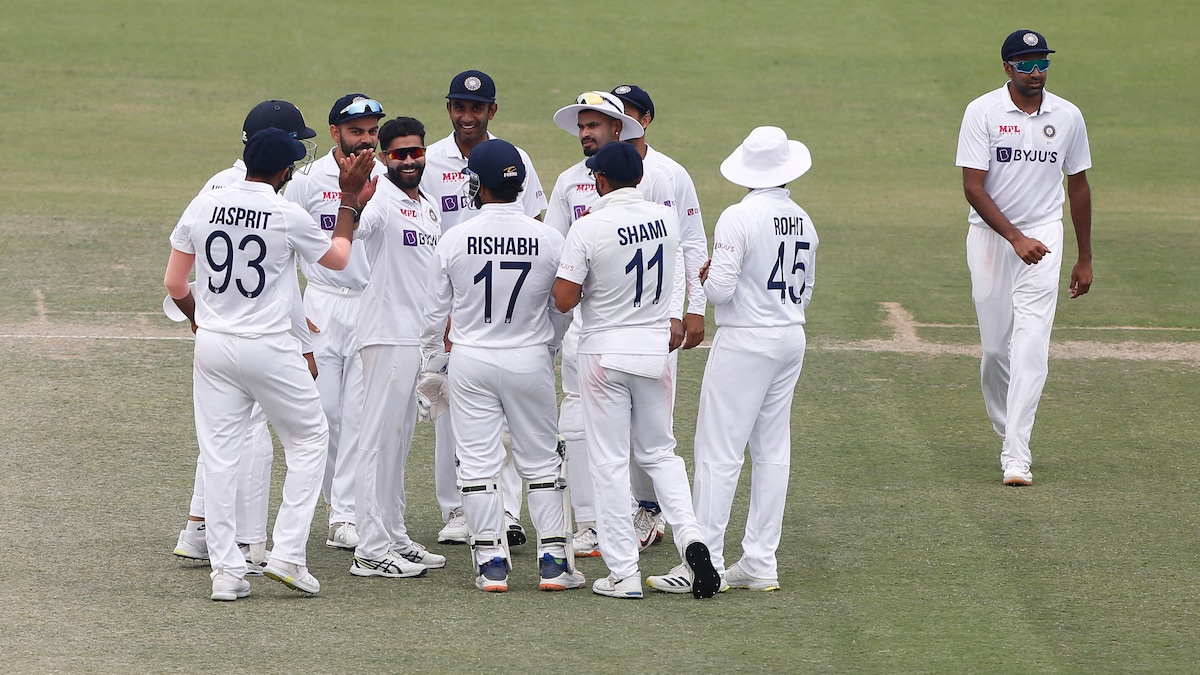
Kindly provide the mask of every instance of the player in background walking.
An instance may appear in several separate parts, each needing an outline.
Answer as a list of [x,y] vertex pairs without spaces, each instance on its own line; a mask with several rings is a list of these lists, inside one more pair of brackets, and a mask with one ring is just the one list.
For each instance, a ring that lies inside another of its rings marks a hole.
[[596,508],[600,549],[610,573],[592,584],[593,593],[618,598],[642,598],[637,544],[630,507],[630,459],[640,465],[651,478],[667,521],[673,524],[678,550],[693,574],[692,593],[695,598],[711,597],[719,590],[720,576],[713,567],[694,514],[684,462],[673,452],[676,444],[672,431],[673,379],[667,361],[671,341],[669,302],[679,240],[679,222],[672,208],[646,201],[636,188],[644,168],[636,149],[625,143],[608,143],[585,163],[594,174],[598,199],[569,230],[552,295],[559,310],[565,312],[579,305],[580,337],[578,348],[579,387]]
[[507,454],[500,438],[506,422],[510,431],[512,460],[527,483],[530,515],[538,534],[537,553],[540,589],[552,591],[579,588],[586,579],[575,570],[566,546],[570,532],[564,513],[556,417],[557,407],[553,359],[570,316],[551,309],[551,291],[564,241],[558,232],[529,216],[519,200],[527,174],[520,151],[508,142],[494,138],[474,147],[469,161],[470,187],[467,193],[477,215],[445,233],[438,245],[425,310],[423,358],[427,364],[443,358],[446,324],[449,317],[449,414],[454,426],[462,489],[462,506],[469,522],[477,589],[490,592],[506,592],[512,564],[506,544],[505,513],[509,506],[497,483]]
[[981,384],[985,406],[995,432],[1004,440],[1000,457],[1004,485],[1032,485],[1030,438],[1038,405],[1048,371],[1049,342],[1057,303],[1057,286],[1064,253],[1062,205],[1069,198],[1078,254],[1070,275],[1069,298],[1088,293],[1093,279],[1091,236],[1091,193],[1085,171],[1092,166],[1084,118],[1076,106],[1044,89],[1052,51],[1041,34],[1030,30],[1017,30],[1006,38],[1000,51],[1007,83],[971,102],[966,108],[959,135],[956,163],[962,169],[964,194],[971,207],[966,247],[982,347]]
[[[815,256],[819,241],[809,215],[792,200],[786,186],[811,168],[811,154],[801,142],[789,141],[782,128],[759,127],[720,165],[724,178],[750,192],[722,213],[715,227],[713,257],[701,273],[718,325],[703,376],[695,437],[693,505],[714,563],[729,587],[767,591],[778,589],[777,552],[781,536],[791,459],[790,411],[806,348],[805,321],[814,286]],[[752,465],[750,501],[741,560],[726,569],[722,547],[748,443]],[[691,590],[691,571],[681,565],[662,577],[650,576],[647,584],[658,590],[679,594]]]
[[[328,459],[321,489],[328,508],[328,527],[327,546],[352,550],[358,545],[355,511],[356,482],[361,462],[359,437],[363,402],[363,375],[355,331],[361,298],[368,281],[367,257],[361,246],[354,246],[349,264],[344,270],[334,271],[301,262],[307,282],[303,301],[307,317],[319,331],[312,337],[318,373],[317,384],[330,429]],[[285,197],[308,211],[325,232],[331,231],[342,198],[338,183],[339,164],[344,158],[359,152],[375,152],[378,138],[379,122],[384,115],[382,105],[360,92],[341,96],[333,105],[328,115],[329,129],[334,145],[328,153],[315,161],[307,172],[296,177],[284,193]],[[379,177],[386,169],[377,161],[372,175]]]
[[[488,128],[498,109],[495,83],[489,75],[479,70],[467,70],[456,75],[449,85],[446,107],[453,129],[450,135],[431,144],[426,152],[426,171],[420,187],[440,209],[442,234],[456,225],[477,215],[478,211],[473,202],[464,197],[465,170],[472,152],[478,145],[495,137]],[[467,543],[469,534],[462,506],[455,465],[455,443],[450,415],[444,414],[436,419],[435,453],[435,491],[445,525],[438,535],[439,544]],[[521,481],[511,462],[506,462],[501,477],[505,508],[505,527],[510,547],[523,544],[527,538],[519,519],[521,503]],[[525,168],[525,177],[519,201],[526,215],[540,219],[546,205],[544,192],[529,156],[524,150],[517,148]]]
[[[312,375],[296,356],[301,345],[291,333],[293,304],[290,284],[297,256],[336,269],[349,263],[353,220],[347,209],[340,210],[331,241],[306,212],[276,194],[295,172],[295,162],[306,157],[305,146],[285,131],[269,127],[249,138],[245,149],[246,179],[194,198],[171,234],[172,250],[163,285],[196,329],[193,393],[198,443],[204,461],[206,534],[212,572],[212,600],[233,600],[249,595],[245,560],[235,541],[236,489],[241,457],[246,451],[245,435],[255,401],[261,406],[284,445],[288,469],[273,535],[274,547],[263,574],[310,595],[319,592],[319,583],[306,569],[306,547],[326,452],[328,430]],[[365,184],[373,158],[361,154],[343,163],[341,186],[353,195]],[[194,267],[196,274],[195,295],[187,281]]]
[[[266,417],[260,406],[254,404],[246,437],[247,451],[243,453],[239,476],[237,504],[238,510],[236,539],[248,564],[247,575],[260,575],[267,553],[265,546],[269,504],[271,470],[274,448]],[[266,100],[254,106],[245,118],[242,133],[243,145],[257,132],[270,127],[282,129],[303,143],[311,154],[316,146],[311,140],[317,133],[306,125],[302,113],[290,102],[279,100]],[[208,561],[204,519],[204,472],[202,456],[198,456],[193,491],[187,523],[179,534],[174,554],[182,558]],[[293,273],[287,281],[293,293],[293,335],[300,340],[302,353],[314,378],[316,373],[310,335],[304,317],[297,277]],[[240,156],[232,166],[212,176],[198,194],[226,187],[245,178],[246,167]]]
[[350,572],[354,575],[399,578],[425,575],[426,569],[445,567],[446,557],[430,552],[410,537],[405,525],[406,495],[404,481],[406,463],[414,434],[417,412],[416,385],[421,363],[422,314],[435,248],[442,232],[435,206],[418,191],[425,165],[424,127],[416,118],[400,117],[387,121],[378,132],[386,176],[377,181],[377,189],[362,209],[357,236],[369,262],[370,278],[362,298],[357,327],[365,391],[360,442],[362,455],[355,503],[359,540]]

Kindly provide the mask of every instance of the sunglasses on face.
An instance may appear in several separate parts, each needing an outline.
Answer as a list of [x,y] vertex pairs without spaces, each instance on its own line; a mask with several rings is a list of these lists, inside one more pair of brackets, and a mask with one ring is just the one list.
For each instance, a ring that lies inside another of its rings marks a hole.
[[358,115],[369,112],[375,114],[383,115],[383,110],[380,103],[372,99],[361,99],[353,102],[342,109],[339,113],[340,116],[345,116]]
[[1015,61],[1008,61],[1007,63],[1014,68],[1016,72],[1024,74],[1032,74],[1036,69],[1043,73],[1047,71],[1050,66],[1050,58],[1042,59]]
[[410,158],[416,159],[424,156],[426,149],[424,146],[397,148],[385,152],[385,156],[389,159],[398,161]]

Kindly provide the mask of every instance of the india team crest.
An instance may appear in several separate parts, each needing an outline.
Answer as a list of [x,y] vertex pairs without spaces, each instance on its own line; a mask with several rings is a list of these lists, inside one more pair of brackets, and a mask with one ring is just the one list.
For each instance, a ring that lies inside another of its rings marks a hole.
[[481,85],[481,81],[478,77],[474,76],[470,76],[465,80],[464,85],[467,90],[472,91],[476,91],[480,89]]
[[620,95],[628,94],[631,90],[631,87],[627,85],[621,85],[614,90],[614,93]]
[[1048,124],[1043,127],[1042,132],[1044,137],[1048,139],[1054,139],[1057,133],[1056,128],[1052,125]]
[[1032,47],[1037,45],[1039,40],[1036,34],[1029,32],[1031,33],[1025,33],[1022,39],[1025,44]]

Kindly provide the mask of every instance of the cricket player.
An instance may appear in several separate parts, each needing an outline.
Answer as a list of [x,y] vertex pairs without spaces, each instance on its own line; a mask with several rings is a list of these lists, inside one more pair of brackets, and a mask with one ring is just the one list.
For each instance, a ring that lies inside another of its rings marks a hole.
[[[260,406],[254,404],[246,439],[247,451],[242,454],[242,464],[239,474],[237,505],[238,510],[236,539],[248,563],[247,575],[260,576],[268,554],[266,547],[271,471],[274,449],[266,417]],[[290,102],[279,100],[266,100],[254,106],[245,118],[242,131],[242,145],[258,131],[271,127],[285,130],[303,143],[311,156],[316,146],[311,140],[317,133],[306,125],[302,113]],[[198,455],[193,494],[185,527],[179,534],[173,554],[186,559],[208,561],[204,519],[204,471],[202,458]],[[292,333],[301,342],[301,350],[311,372],[317,375],[309,331],[305,322],[297,278],[294,273],[288,281],[294,296]],[[226,187],[245,178],[246,168],[240,156],[231,167],[219,172],[207,181],[199,194]]]
[[[475,204],[464,196],[465,170],[472,152],[479,144],[495,138],[488,128],[498,109],[495,83],[488,74],[477,70],[467,70],[456,75],[449,84],[446,107],[453,129],[450,135],[431,144],[426,152],[426,168],[421,187],[432,202],[439,205],[443,234],[456,225],[479,214]],[[467,544],[469,535],[458,485],[454,453],[455,445],[450,415],[444,414],[436,419],[435,453],[435,491],[445,525],[438,535],[438,542],[444,544]],[[526,536],[519,520],[521,505],[521,481],[511,462],[506,462],[501,478],[505,507],[505,525],[509,546],[525,544]],[[528,154],[518,147],[525,171],[525,178],[519,200],[526,215],[539,219],[547,204],[543,189]]]
[[956,164],[962,168],[964,193],[970,206],[966,251],[982,346],[981,383],[985,405],[994,431],[1004,440],[1000,457],[1004,484],[1019,486],[1032,484],[1030,439],[1038,405],[1048,371],[1049,342],[1057,303],[1057,285],[1064,252],[1062,213],[1064,197],[1069,198],[1078,254],[1070,275],[1069,298],[1086,295],[1093,280],[1091,236],[1091,194],[1086,172],[1092,165],[1084,118],[1076,106],[1044,89],[1052,51],[1040,33],[1022,29],[1009,34],[1000,50],[1007,83],[969,103],[960,128]]
[[[811,168],[811,154],[801,142],[788,139],[783,129],[769,126],[755,128],[721,165],[722,176],[749,191],[747,195],[722,213],[715,227],[713,257],[701,274],[718,328],[707,361],[701,391],[694,446],[695,465],[693,503],[715,567],[722,572],[726,586],[767,591],[779,588],[776,554],[780,541],[791,459],[790,411],[806,348],[805,315],[813,293],[816,252],[819,240],[808,214],[792,200],[786,186]],[[748,443],[752,465],[750,503],[740,561],[725,569],[723,542]],[[690,570],[681,565],[662,577],[650,576],[647,584],[658,590],[679,594],[691,590]]]
[[355,505],[359,539],[350,573],[356,576],[402,578],[425,575],[427,569],[445,567],[446,557],[430,552],[410,537],[404,523],[406,500],[404,481],[405,467],[415,428],[417,409],[415,388],[421,363],[422,314],[435,248],[442,233],[436,208],[418,191],[425,165],[424,126],[416,119],[400,116],[385,123],[377,132],[387,176],[377,180],[377,189],[362,211],[357,234],[369,262],[370,278],[362,298],[357,327],[365,390],[360,442],[362,455]]
[[462,504],[471,534],[477,588],[487,592],[506,592],[511,568],[503,513],[509,508],[497,484],[506,453],[501,437],[506,420],[510,431],[513,463],[529,487],[529,510],[538,535],[539,589],[556,592],[580,587],[586,582],[566,550],[570,530],[564,514],[556,417],[557,409],[553,359],[570,317],[551,308],[551,293],[564,240],[558,232],[527,215],[519,199],[528,175],[520,151],[508,142],[493,138],[474,147],[467,168],[470,181],[468,194],[478,215],[446,232],[438,244],[426,306],[422,353],[426,363],[441,356],[449,316],[449,397],[462,489]]
[[[193,393],[198,443],[205,467],[206,538],[212,571],[212,600],[233,600],[249,595],[246,562],[235,541],[237,477],[253,403],[259,403],[284,445],[288,469],[273,535],[274,549],[263,573],[296,590],[315,595],[321,586],[306,568],[306,546],[325,457],[328,430],[312,375],[297,357],[300,342],[290,333],[292,304],[291,282],[298,254],[310,262],[342,269],[349,261],[353,223],[349,210],[340,208],[333,238],[326,237],[308,214],[276,194],[295,172],[295,162],[307,156],[305,146],[288,132],[270,127],[251,136],[245,148],[246,180],[196,197],[185,211],[171,236],[172,250],[164,280],[168,293],[196,328]],[[368,155],[358,155],[342,163],[341,187],[355,195],[366,182],[373,159]],[[194,266],[196,274],[195,295],[187,281]]]
[[[344,270],[334,271],[302,262],[302,270],[307,280],[304,301],[306,316],[319,331],[312,336],[318,373],[317,384],[330,429],[328,458],[322,488],[328,510],[327,546],[352,550],[358,545],[354,498],[360,461],[359,438],[363,401],[362,367],[355,332],[361,298],[368,281],[367,259],[362,246],[354,246],[350,263]],[[339,163],[347,157],[359,152],[375,153],[380,119],[385,116],[381,104],[360,92],[341,96],[333,105],[328,115],[329,129],[334,145],[330,152],[312,163],[308,171],[295,177],[285,192],[285,197],[304,208],[327,232],[331,231],[341,199],[338,183]],[[377,162],[372,175],[377,176],[385,172],[383,165]]]
[[634,147],[624,143],[608,143],[587,161],[599,198],[569,230],[553,292],[556,307],[564,313],[580,305],[579,386],[595,500],[600,549],[610,573],[592,584],[593,593],[616,598],[642,598],[641,577],[630,505],[630,460],[636,462],[650,477],[666,518],[674,526],[677,548],[694,576],[691,588],[694,598],[712,597],[719,589],[721,578],[713,566],[694,514],[684,462],[673,452],[676,444],[672,431],[673,379],[667,361],[670,344],[669,302],[679,240],[679,222],[672,208],[646,201],[636,188],[643,175],[643,161]]

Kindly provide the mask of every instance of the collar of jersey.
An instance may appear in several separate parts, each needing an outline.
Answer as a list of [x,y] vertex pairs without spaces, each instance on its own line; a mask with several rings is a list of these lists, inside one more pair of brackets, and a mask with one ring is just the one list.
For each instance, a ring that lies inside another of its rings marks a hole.
[[[1055,111],[1054,96],[1043,88],[1043,97],[1041,106],[1037,114],[1039,115]],[[1001,88],[1005,104],[1005,108],[1007,112],[1020,112],[1025,115],[1024,111],[1021,111],[1013,101],[1008,89],[1007,83]]]
[[612,205],[623,205],[647,202],[644,197],[635,186],[631,188],[620,188],[601,197],[589,208],[590,212],[594,212]]

